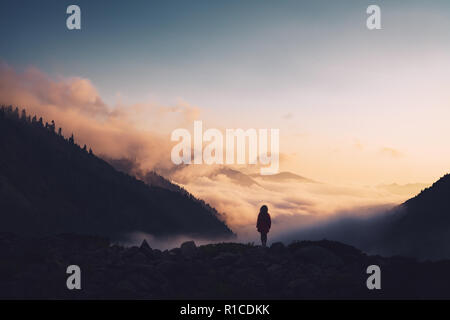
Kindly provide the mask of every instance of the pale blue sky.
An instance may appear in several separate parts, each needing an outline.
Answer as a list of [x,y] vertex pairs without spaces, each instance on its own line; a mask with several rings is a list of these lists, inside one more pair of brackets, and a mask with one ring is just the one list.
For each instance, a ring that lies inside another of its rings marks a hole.
[[[119,93],[125,105],[139,102],[173,105],[179,98],[216,116],[220,121],[215,126],[268,127],[282,128],[282,134],[292,134],[291,139],[283,139],[285,150],[298,151],[303,156],[301,165],[312,171],[315,164],[330,158],[330,150],[342,150],[349,141],[380,148],[397,148],[405,160],[393,159],[397,165],[378,163],[380,173],[391,167],[390,177],[399,171],[398,181],[405,180],[415,172],[424,173],[412,179],[430,179],[443,172],[450,161],[450,152],[442,137],[448,136],[450,63],[450,0],[396,0],[288,1],[240,0],[108,1],[98,0],[72,1],[60,0],[46,1],[2,0],[0,4],[0,59],[19,70],[32,66],[55,78],[76,76],[89,79],[109,105],[113,106]],[[79,4],[82,12],[82,31],[66,30],[66,7],[71,4]],[[382,11],[382,30],[370,31],[366,28],[366,9],[369,4],[378,4]],[[339,161],[353,170],[356,165],[347,159],[358,159],[350,152],[345,152]],[[364,164],[370,163],[372,155],[368,154],[357,163]],[[317,177],[329,163],[317,169]],[[311,154],[311,169],[305,164]],[[430,160],[422,163],[425,153]],[[409,164],[409,171],[401,172]]]
[[[277,101],[283,103],[281,97],[288,91],[313,87],[333,90],[337,83],[327,82],[323,75],[329,65],[338,63],[342,59],[357,57],[368,60],[378,55],[381,59],[394,52],[408,56],[411,50],[421,50],[425,47],[448,47],[450,37],[447,23],[440,28],[438,20],[430,21],[430,14],[439,14],[443,20],[450,20],[449,1],[281,1],[241,0],[213,1],[205,0],[183,1],[43,1],[3,0],[0,5],[1,58],[15,67],[34,66],[52,75],[81,76],[90,79],[98,89],[105,100],[112,103],[118,91],[130,102],[156,100],[166,104],[179,98],[204,107],[241,108],[243,103],[249,107]],[[381,5],[384,31],[370,32],[365,28],[366,9],[369,3]],[[78,4],[82,10],[82,31],[68,31],[65,27],[65,8],[70,4]]]

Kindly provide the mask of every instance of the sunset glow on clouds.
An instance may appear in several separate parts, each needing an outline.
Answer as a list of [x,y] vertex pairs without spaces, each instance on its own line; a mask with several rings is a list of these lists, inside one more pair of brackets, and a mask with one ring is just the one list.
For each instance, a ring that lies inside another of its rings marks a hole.
[[[328,216],[350,210],[359,215],[361,207],[401,203],[449,171],[450,155],[447,139],[450,135],[450,78],[450,13],[448,1],[427,1],[427,7],[413,0],[406,10],[400,1],[380,1],[383,14],[383,29],[371,32],[365,28],[367,1],[308,1],[283,1],[274,8],[270,1],[227,1],[226,5],[200,1],[193,3],[178,2],[178,11],[168,4],[137,0],[132,7],[108,2],[108,11],[102,1],[82,2],[83,27],[80,32],[67,31],[58,14],[66,11],[63,3],[54,4],[45,10],[36,2],[30,2],[26,10],[9,2],[8,12],[0,7],[0,20],[11,27],[1,28],[0,79],[0,103],[16,105],[62,127],[64,136],[74,133],[76,142],[90,146],[96,154],[115,159],[128,158],[136,161],[142,170],[155,170],[216,207],[233,227],[244,229],[253,224],[258,206],[267,202],[275,218],[288,226],[291,216]],[[229,166],[244,174],[238,179],[216,166],[174,166],[170,158],[173,145],[169,134],[178,127],[193,131],[193,120],[201,120],[206,128],[217,128],[223,132],[228,128],[280,128],[280,172],[289,171],[319,182],[273,181],[252,177],[257,184],[245,185],[237,181],[259,170],[254,166]]]
[[[251,174],[259,171],[256,166],[232,166],[243,174],[242,178],[228,175],[222,166],[196,165],[177,167],[170,161],[170,152],[173,144],[170,140],[170,129],[182,126],[189,127],[191,122],[202,114],[202,110],[183,102],[173,106],[164,106],[148,103],[137,104],[128,106],[118,105],[111,107],[105,104],[92,83],[88,79],[74,78],[53,80],[47,75],[33,68],[20,74],[3,62],[0,68],[0,104],[24,106],[29,114],[43,116],[45,121],[55,120],[57,125],[63,127],[63,133],[67,136],[74,132],[76,142],[82,145],[86,144],[93,149],[95,153],[112,159],[127,158],[135,160],[143,170],[155,170],[211,204],[222,214],[227,222],[244,237],[253,224],[258,207],[263,204],[269,204],[276,225],[279,221],[278,232],[295,227],[291,221],[297,216],[310,217],[300,220],[302,224],[333,216],[339,212],[353,210],[360,207],[399,203],[420,190],[421,186],[413,188],[403,193],[396,193],[373,184],[365,186],[356,184],[350,185],[330,184],[326,181],[308,182],[289,180],[284,181],[266,180]],[[282,149],[281,159],[281,171],[293,168],[298,168],[293,172],[301,172],[301,166],[294,167],[297,157]],[[385,147],[373,153],[382,161],[396,161],[400,155],[398,151]],[[335,159],[317,161],[319,166],[329,167],[341,156],[337,149]],[[252,180],[251,185],[240,180],[246,177]],[[352,147],[358,152],[367,147]],[[315,179],[314,175],[307,178]],[[314,148],[320,148],[317,143]]]

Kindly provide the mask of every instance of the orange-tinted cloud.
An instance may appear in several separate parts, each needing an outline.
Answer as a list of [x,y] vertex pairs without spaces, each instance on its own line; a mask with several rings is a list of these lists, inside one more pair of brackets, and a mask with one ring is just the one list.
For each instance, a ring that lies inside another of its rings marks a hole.
[[57,126],[62,127],[64,136],[74,133],[76,142],[82,145],[86,144],[92,148],[96,154],[103,154],[111,158],[129,157],[137,160],[143,168],[150,169],[156,166],[163,168],[172,166],[170,159],[170,135],[161,130],[165,127],[163,123],[171,121],[171,125],[184,124],[197,116],[200,110],[183,102],[173,106],[160,106],[152,104],[137,104],[129,106],[120,105],[112,107],[105,104],[97,90],[89,80],[77,77],[54,80],[44,73],[34,68],[30,68],[20,73],[4,63],[0,63],[0,104],[11,105],[26,109],[27,113],[43,117],[45,121],[55,120]]
[[[184,166],[174,167],[170,158],[171,149],[170,130],[179,127],[190,127],[193,120],[198,119],[201,114],[201,109],[182,101],[173,106],[164,106],[148,103],[108,106],[102,99],[93,84],[87,79],[77,77],[53,79],[39,70],[32,68],[22,72],[18,72],[4,63],[0,63],[0,104],[13,105],[26,109],[28,114],[42,116],[45,121],[55,120],[57,126],[63,128],[63,134],[67,136],[74,133],[76,142],[82,145],[86,144],[96,152],[109,158],[135,158],[139,167],[144,170],[157,169],[166,176],[181,184],[196,196],[205,200],[222,212],[226,220],[235,231],[247,229],[254,235],[254,224],[259,206],[268,204],[277,225],[277,217],[298,216],[326,216],[338,211],[357,206],[394,202],[406,199],[405,195],[393,196],[385,190],[381,190],[342,187],[323,184],[310,184],[291,182],[280,183],[267,181],[256,177],[257,185],[237,184],[230,175],[215,173],[216,166]],[[280,162],[292,162],[296,159],[292,153],[280,153]],[[399,151],[389,148],[382,148],[381,153],[394,157],[402,156]],[[240,169],[245,173],[258,171],[259,167],[255,165]],[[296,227],[291,225],[282,226],[278,224],[278,232],[288,227]]]

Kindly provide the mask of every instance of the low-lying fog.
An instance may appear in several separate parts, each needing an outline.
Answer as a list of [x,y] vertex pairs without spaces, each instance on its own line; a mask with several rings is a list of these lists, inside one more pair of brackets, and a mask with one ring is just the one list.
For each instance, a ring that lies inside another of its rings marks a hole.
[[139,245],[145,238],[153,248],[168,249],[180,246],[184,241],[193,240],[199,245],[203,244],[228,241],[259,244],[259,234],[256,230],[256,221],[260,206],[264,204],[268,205],[272,220],[272,227],[268,236],[269,244],[279,240],[287,244],[295,240],[316,240],[325,239],[341,241],[370,251],[369,240],[377,230],[378,217],[384,216],[387,211],[418,193],[427,186],[425,184],[362,186],[340,186],[304,180],[300,176],[287,179],[269,178],[247,175],[238,171],[232,172],[215,168],[207,169],[186,168],[172,175],[174,182],[181,181],[181,185],[196,196],[211,204],[220,212],[222,218],[237,235],[235,239],[201,239],[188,236],[181,236],[162,239],[137,232],[127,237],[127,244]]

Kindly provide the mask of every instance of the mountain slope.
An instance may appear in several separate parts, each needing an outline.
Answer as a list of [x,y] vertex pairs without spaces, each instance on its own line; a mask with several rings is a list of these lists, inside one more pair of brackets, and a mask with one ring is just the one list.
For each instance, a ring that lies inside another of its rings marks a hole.
[[103,155],[100,157],[107,162],[117,170],[119,171],[135,177],[150,186],[157,187],[185,194],[190,194],[185,189],[174,183],[165,178],[154,171],[145,171],[141,170],[135,160],[127,158],[114,159]]
[[219,175],[224,175],[234,183],[245,187],[258,186],[259,184],[253,179],[248,175],[241,172],[237,170],[225,167],[224,167],[215,171],[211,176],[212,177],[216,177]]
[[[425,259],[437,260],[442,259],[450,259],[450,177],[448,173],[430,187],[425,189],[416,196],[393,208],[389,209],[383,206],[361,209],[361,213],[366,212],[366,214],[346,216],[338,216],[316,225],[287,233],[276,239],[283,241],[297,238],[315,240],[324,238],[342,242],[356,247],[371,254],[396,255]],[[367,215],[367,209],[371,209],[371,213]]]
[[430,187],[425,189],[421,193],[405,202],[394,210],[389,222],[386,232],[383,236],[383,246],[389,253],[406,255],[424,258],[436,259],[441,258],[450,258],[450,176],[448,173]]
[[117,236],[136,231],[144,232],[159,236],[177,234],[216,237],[232,236],[232,232],[218,217],[217,212],[202,201],[190,195],[150,186],[126,174],[116,171],[113,167],[90,152],[74,143],[73,138],[66,140],[61,134],[56,132],[54,123],[44,125],[41,119],[31,118],[24,113],[20,117],[18,111],[11,108],[1,108],[0,116],[0,230],[25,234],[49,234],[65,232]]
[[249,175],[254,178],[258,178],[269,181],[274,182],[281,182],[292,181],[308,183],[313,183],[317,182],[310,179],[304,177],[290,172],[282,172],[272,175],[265,175],[255,174]]

